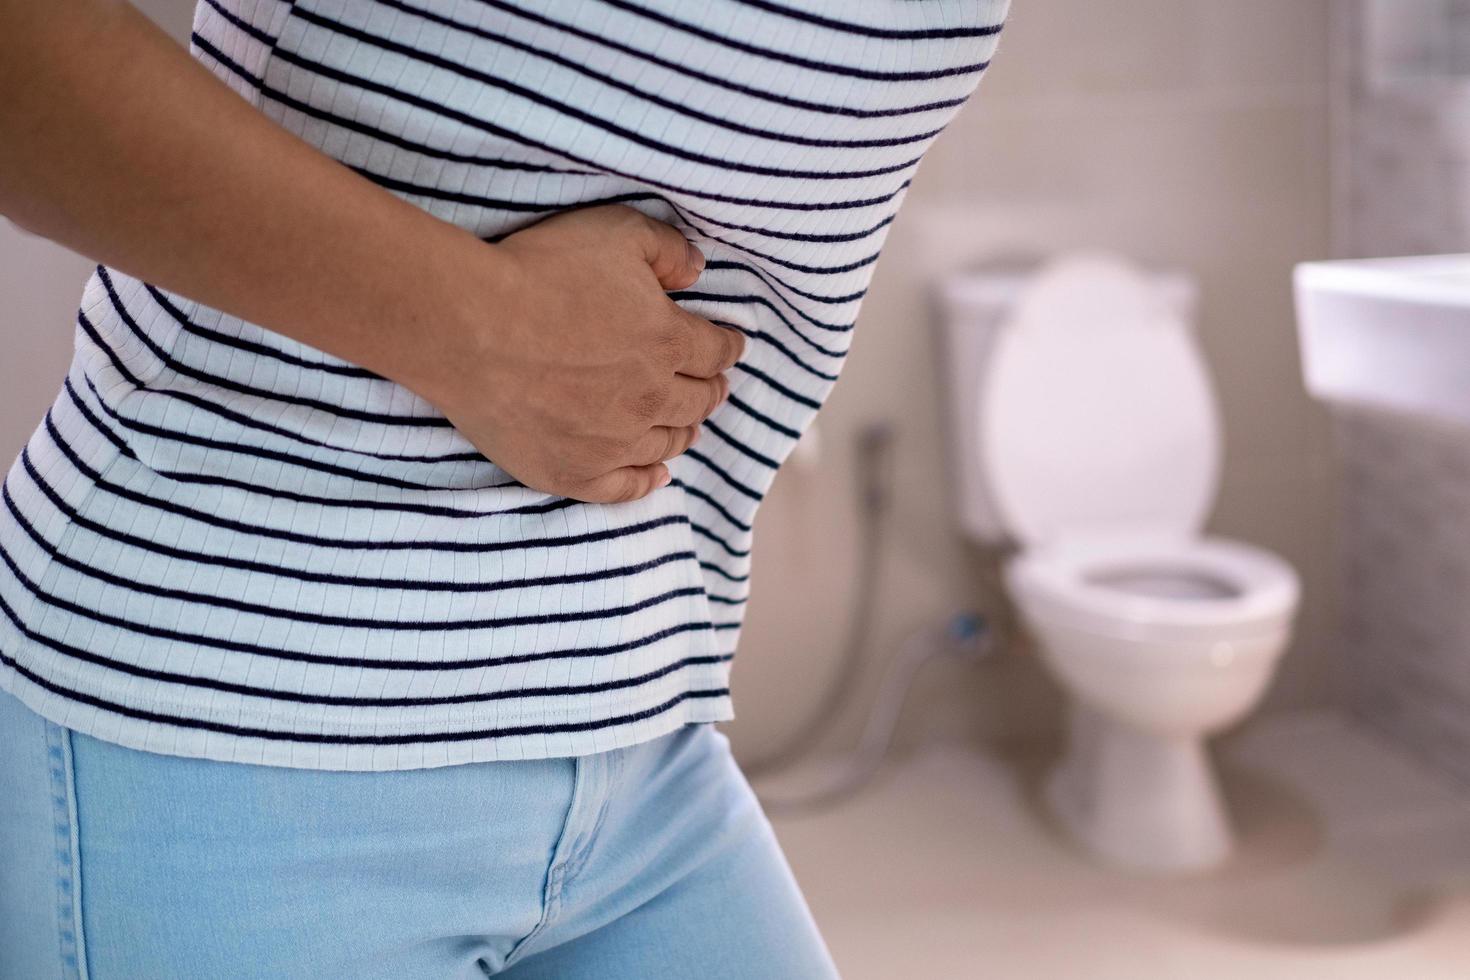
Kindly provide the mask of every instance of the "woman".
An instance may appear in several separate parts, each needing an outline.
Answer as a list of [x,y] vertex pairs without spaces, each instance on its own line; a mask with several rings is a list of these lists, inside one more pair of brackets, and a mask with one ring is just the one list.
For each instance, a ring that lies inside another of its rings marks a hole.
[[5,479],[0,538],[0,975],[7,977],[823,977],[836,973],[765,818],[712,723],[733,717],[727,682],[747,591],[753,513],[779,467],[835,382],[878,250],[922,154],[974,89],[993,51],[1007,0],[715,0],[703,5],[661,0],[200,0],[189,58],[123,2],[0,0],[0,209],[16,223],[98,259],[77,314],[75,359],[55,402]]

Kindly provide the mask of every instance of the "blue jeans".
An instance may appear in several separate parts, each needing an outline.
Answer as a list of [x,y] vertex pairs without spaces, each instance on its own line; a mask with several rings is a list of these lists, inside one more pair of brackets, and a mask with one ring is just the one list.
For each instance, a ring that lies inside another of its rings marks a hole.
[[390,772],[338,772],[218,762],[139,751],[95,739],[51,722],[0,691],[0,977],[4,980],[224,980],[228,978],[471,978],[820,980],[838,975],[765,816],[729,752],[728,739],[708,724],[692,724],[652,741],[583,757],[480,763]]

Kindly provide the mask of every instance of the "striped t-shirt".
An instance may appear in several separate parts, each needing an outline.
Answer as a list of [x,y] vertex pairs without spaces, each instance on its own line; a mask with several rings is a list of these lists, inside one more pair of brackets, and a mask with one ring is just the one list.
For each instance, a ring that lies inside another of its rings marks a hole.
[[191,53],[272,120],[396,195],[491,242],[558,210],[619,201],[680,228],[709,258],[699,282],[671,296],[688,310],[745,333],[747,348],[697,446],[669,462],[674,481],[634,503],[588,504],[528,489],[483,456],[418,395],[357,365],[101,265],[85,285],[77,320],[75,357],[56,399],[6,477],[0,516],[0,686],[55,723],[133,748],[208,759],[334,770],[394,770],[488,760],[584,755],[654,738],[682,724],[733,718],[728,679],[749,589],[754,515],[775,474],[837,379],[878,253],[923,153],[973,91],[993,53],[1007,0],[221,0],[199,0]]

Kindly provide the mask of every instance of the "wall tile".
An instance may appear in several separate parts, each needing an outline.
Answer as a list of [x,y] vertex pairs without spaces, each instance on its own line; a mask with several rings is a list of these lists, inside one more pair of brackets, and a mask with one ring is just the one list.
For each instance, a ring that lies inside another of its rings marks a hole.
[[1364,721],[1436,765],[1470,784],[1470,609],[1464,598],[1470,591],[1470,430],[1387,412],[1340,405],[1336,413],[1343,466],[1342,587],[1341,645],[1347,665],[1345,689],[1349,705]]

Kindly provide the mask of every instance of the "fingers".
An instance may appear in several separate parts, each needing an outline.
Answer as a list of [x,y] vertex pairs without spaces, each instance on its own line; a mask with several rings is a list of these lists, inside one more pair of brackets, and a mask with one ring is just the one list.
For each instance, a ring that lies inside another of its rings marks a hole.
[[647,232],[643,236],[644,257],[665,291],[685,288],[694,283],[702,272],[705,262],[704,255],[675,228],[665,223],[636,212],[642,220]]
[[684,427],[697,425],[715,411],[727,396],[729,389],[728,379],[722,374],[710,379],[696,378],[677,375],[671,379],[671,386],[666,398],[656,414],[650,421],[654,426]]
[[590,502],[613,503],[638,499],[667,484],[669,471],[663,462],[680,455],[698,441],[701,431],[698,425],[680,427],[653,427],[633,446],[627,456],[634,464],[620,467],[590,481],[569,496]]
[[705,319],[675,306],[682,339],[678,346],[679,356],[674,368],[677,373],[700,378],[711,378],[732,368],[743,354],[745,347],[745,336],[738,329],[716,326]]
[[640,499],[667,483],[671,475],[666,465],[661,462],[645,466],[631,466],[619,468],[589,482],[575,495],[576,499],[599,503],[617,503]]
[[636,465],[649,465],[671,459],[681,454],[697,442],[701,429],[696,425],[675,428],[659,426],[649,430],[632,448],[629,454],[630,461]]

